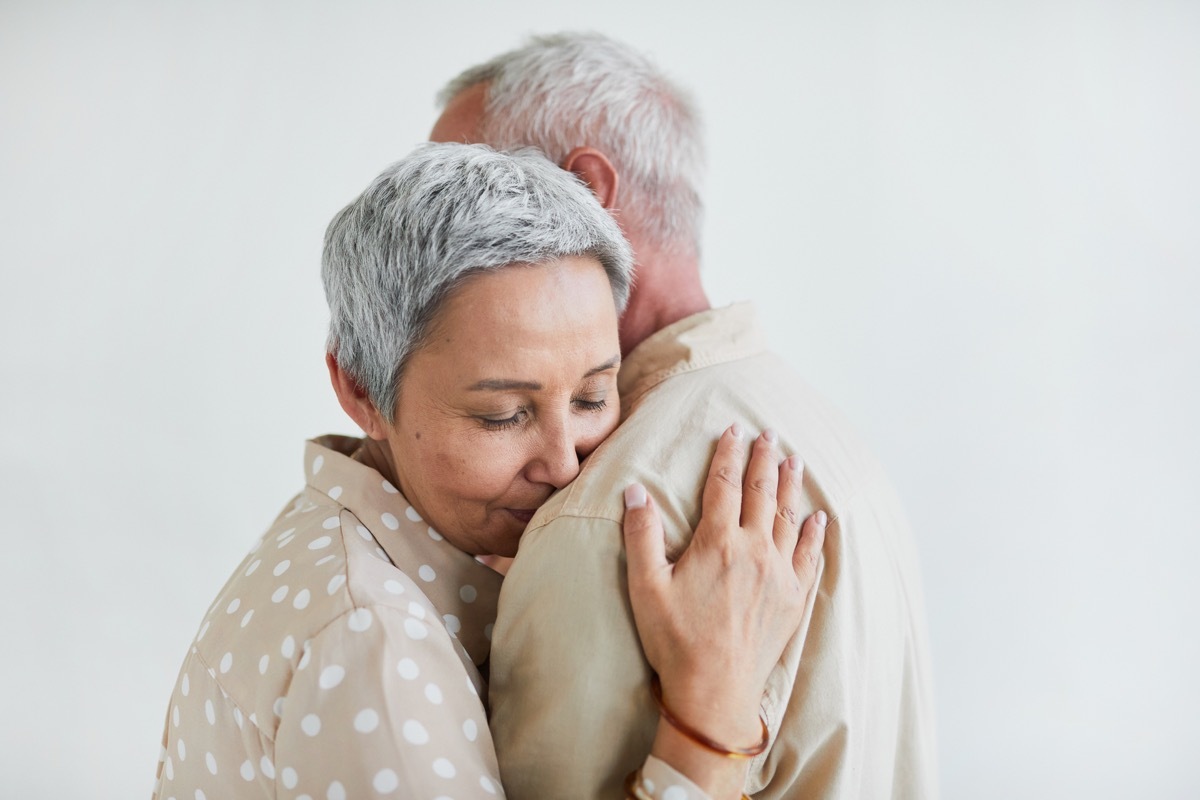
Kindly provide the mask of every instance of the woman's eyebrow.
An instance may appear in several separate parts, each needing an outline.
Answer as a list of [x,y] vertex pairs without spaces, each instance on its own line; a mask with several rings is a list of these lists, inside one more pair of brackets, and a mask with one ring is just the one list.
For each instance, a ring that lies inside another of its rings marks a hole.
[[[539,391],[543,389],[543,385],[537,382],[514,379],[505,379],[493,378],[491,379],[483,379],[468,387],[468,391],[511,391],[515,390],[534,391]],[[618,366],[620,362],[620,354],[612,357],[603,363],[589,370],[584,377],[590,377],[596,374],[610,370]]]
[[617,367],[620,363],[621,358],[618,353],[600,365],[593,368],[586,373],[584,377],[589,377],[594,375]]
[[484,379],[467,388],[470,391],[496,391],[517,390],[538,391],[543,388],[542,384],[535,382],[510,379]]

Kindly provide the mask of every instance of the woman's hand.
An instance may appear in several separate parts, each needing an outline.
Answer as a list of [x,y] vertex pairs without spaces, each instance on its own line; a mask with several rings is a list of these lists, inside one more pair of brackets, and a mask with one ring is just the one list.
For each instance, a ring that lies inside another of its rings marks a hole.
[[[780,462],[774,434],[768,431],[755,440],[744,480],[742,474],[745,446],[743,432],[734,424],[719,440],[704,489],[701,520],[688,547],[675,565],[667,561],[660,517],[652,500],[637,483],[626,491],[625,537],[630,595],[636,626],[649,663],[660,676],[666,705],[687,725],[729,746],[750,747],[762,737],[759,708],[766,679],[801,621],[808,594],[815,585],[826,520],[820,510],[801,525],[797,511],[801,497],[802,465],[795,455]],[[744,761],[735,773],[730,765],[740,763],[703,751],[661,722],[654,752],[715,796],[736,790],[745,774]]]

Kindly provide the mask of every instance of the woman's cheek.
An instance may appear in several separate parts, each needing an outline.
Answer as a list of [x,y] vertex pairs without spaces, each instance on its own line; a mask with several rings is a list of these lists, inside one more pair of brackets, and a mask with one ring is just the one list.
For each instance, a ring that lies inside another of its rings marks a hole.
[[496,437],[484,447],[471,454],[462,465],[462,472],[469,476],[472,487],[469,491],[488,502],[501,496],[513,482],[524,466],[521,448],[513,441],[511,436]]
[[596,415],[596,423],[590,427],[586,443],[580,448],[585,456],[589,454],[605,440],[616,428],[619,422],[619,407],[615,408],[606,408],[603,414]]

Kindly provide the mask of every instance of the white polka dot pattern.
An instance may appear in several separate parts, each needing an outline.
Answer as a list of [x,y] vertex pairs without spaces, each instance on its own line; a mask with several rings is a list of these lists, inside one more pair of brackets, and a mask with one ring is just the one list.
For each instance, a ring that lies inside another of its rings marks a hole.
[[370,628],[373,618],[369,609],[363,608],[359,608],[350,613],[347,619],[348,626],[352,631],[359,632],[363,632]]
[[396,773],[390,769],[386,768],[377,772],[373,780],[373,788],[378,792],[384,794],[393,792],[399,785],[399,779]]
[[355,716],[354,725],[355,730],[361,733],[371,733],[378,727],[379,721],[379,715],[374,709],[368,708],[361,711]]
[[657,800],[709,800],[709,796],[687,778],[659,759],[649,756],[640,771],[639,795]]
[[342,666],[334,664],[327,667],[322,670],[319,678],[319,686],[323,689],[331,689],[339,685],[345,677],[345,670]]
[[415,619],[409,618],[404,621],[404,630],[410,639],[419,641],[425,639],[428,634],[428,628],[421,622]]
[[318,715],[311,713],[303,717],[300,724],[301,729],[307,736],[314,737],[321,731],[321,721]]
[[[275,527],[260,539],[204,615],[169,706],[155,800],[286,797],[303,800],[414,796],[456,798],[503,795],[479,692],[482,682],[474,664],[488,657],[486,629],[494,617],[500,578],[446,542],[395,489],[372,470],[333,451],[311,444],[305,458],[311,488],[286,506]],[[413,759],[395,759],[399,747],[420,755]]]
[[403,724],[402,729],[404,738],[410,743],[416,745],[423,745],[429,743],[429,736],[426,730],[422,724],[416,720],[410,719]]

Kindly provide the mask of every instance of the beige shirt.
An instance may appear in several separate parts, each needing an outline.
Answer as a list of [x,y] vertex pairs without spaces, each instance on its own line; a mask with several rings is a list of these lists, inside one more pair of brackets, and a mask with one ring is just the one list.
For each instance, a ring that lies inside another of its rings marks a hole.
[[588,459],[579,478],[548,501],[529,524],[502,591],[491,665],[492,730],[507,791],[513,798],[619,798],[621,781],[649,749],[657,719],[644,660],[628,603],[621,529],[623,488],[633,481],[643,482],[662,509],[671,557],[680,554],[699,518],[701,487],[718,435],[735,420],[752,432],[775,427],[786,452],[799,454],[805,462],[806,514],[820,507],[830,513],[818,590],[798,632],[768,680],[763,706],[774,740],[770,750],[752,761],[746,789],[760,798],[929,798],[937,796],[934,722],[925,616],[915,546],[887,477],[840,417],[780,359],[768,353],[750,307],[741,305],[697,314],[656,333],[628,355],[620,375],[623,423]]
[[501,576],[443,540],[377,471],[351,458],[361,440],[330,436],[307,443],[305,457],[307,486],[238,567],[206,615],[180,673],[168,710],[156,798],[196,799],[421,797],[490,798],[503,794],[480,693],[486,692],[478,666],[486,660]]
[[[487,690],[480,667],[487,660],[501,576],[444,540],[376,470],[361,462],[360,439],[330,435],[306,444],[306,487],[241,563],[206,614],[183,665],[170,702],[155,800],[227,800],[274,798],[336,800],[382,797],[458,800],[504,796],[482,699]],[[656,758],[646,760],[643,770],[648,797],[687,800],[705,795]]]

